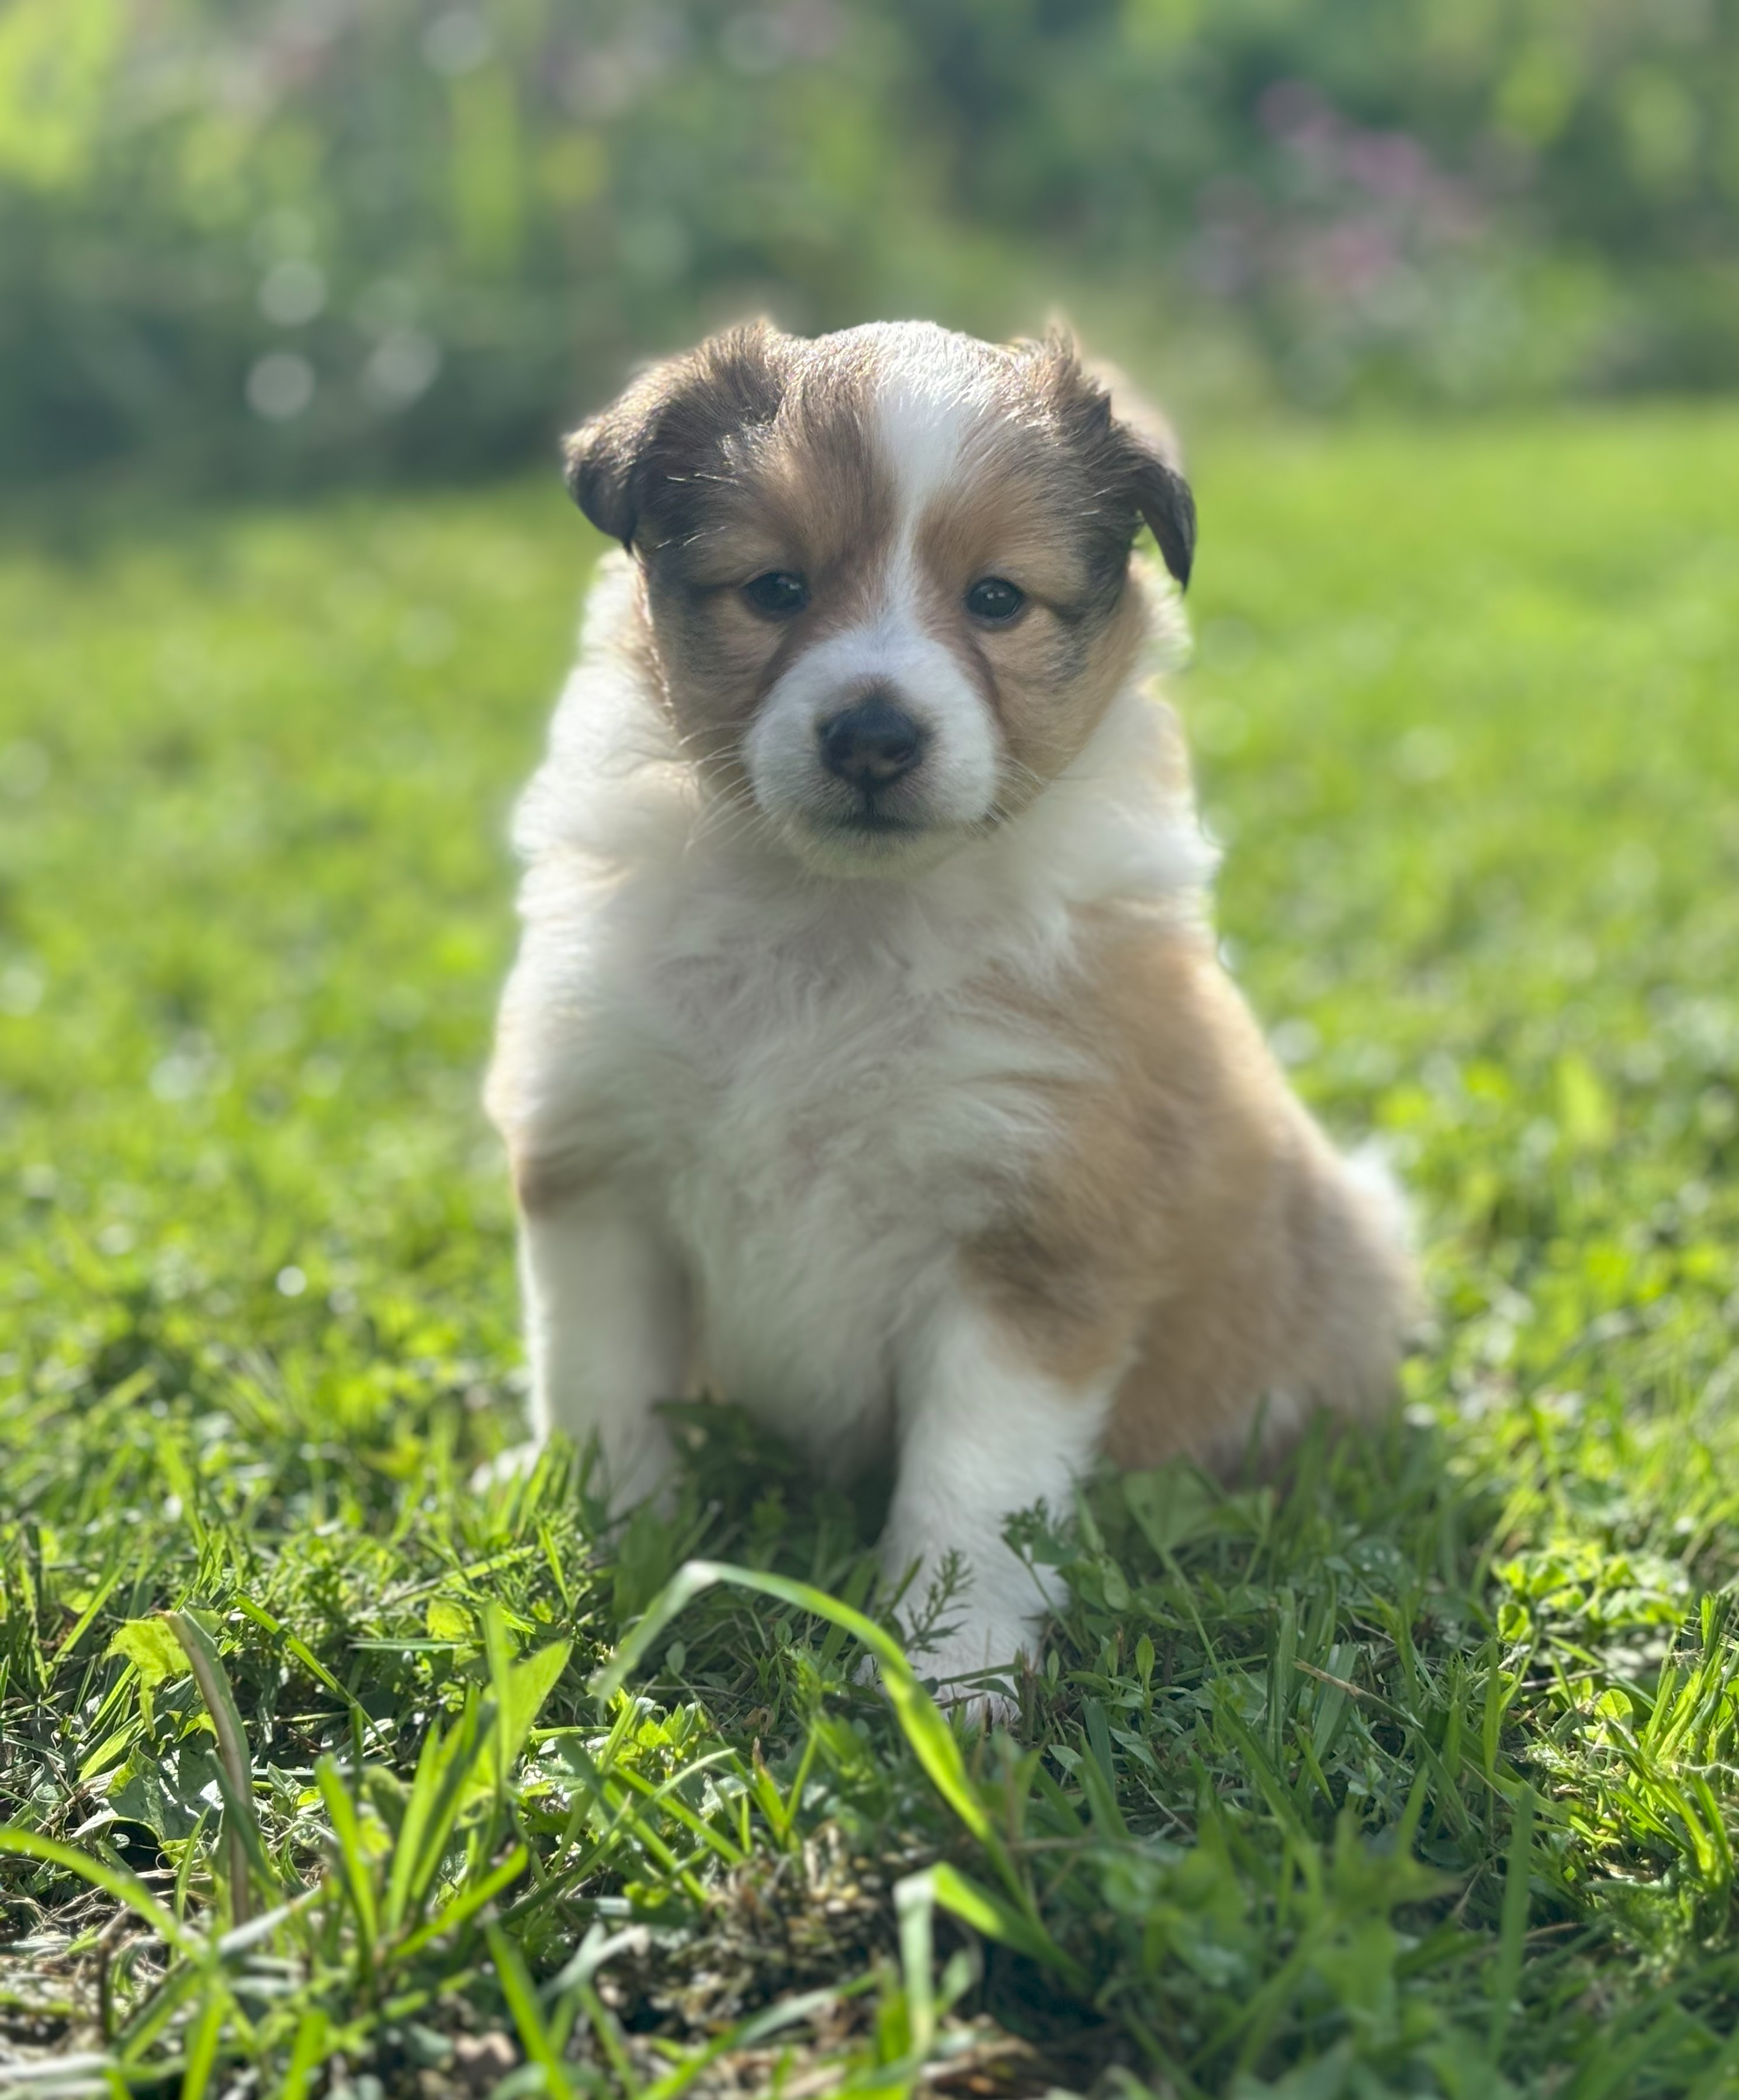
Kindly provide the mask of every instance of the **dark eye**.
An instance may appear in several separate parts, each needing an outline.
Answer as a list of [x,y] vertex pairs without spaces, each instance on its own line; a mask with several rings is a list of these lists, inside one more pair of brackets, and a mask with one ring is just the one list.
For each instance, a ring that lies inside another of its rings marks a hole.
[[775,571],[763,573],[743,587],[742,596],[752,609],[764,617],[776,619],[787,617],[801,611],[808,602],[808,591],[805,577],[795,572]]
[[973,617],[994,623],[1005,623],[1015,618],[1024,607],[1025,595],[1016,585],[1000,577],[986,577],[973,585],[965,595],[965,607]]

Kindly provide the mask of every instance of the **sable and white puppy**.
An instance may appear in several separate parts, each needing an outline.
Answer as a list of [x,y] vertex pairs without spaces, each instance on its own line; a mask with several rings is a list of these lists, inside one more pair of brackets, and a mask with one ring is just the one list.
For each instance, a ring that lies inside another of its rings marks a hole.
[[[570,484],[586,517],[626,549],[601,565],[546,761],[520,808],[524,942],[505,995],[488,1102],[508,1142],[520,1207],[535,1430],[598,1440],[619,1504],[656,1491],[672,1462],[656,1401],[704,1391],[744,1402],[836,1476],[891,1450],[898,1476],[882,1551],[889,1576],[928,1581],[954,1549],[971,1570],[958,1620],[929,1665],[943,1679],[1007,1663],[1031,1643],[1046,1599],[1002,1537],[1006,1518],[1041,1498],[1066,1507],[1072,1478],[1101,1454],[1128,1467],[1185,1453],[1212,1466],[1287,1437],[1317,1407],[1357,1416],[1389,1393],[1409,1289],[1395,1197],[1340,1158],[1291,1094],[1216,957],[1203,908],[1209,867],[1174,723],[1149,681],[1180,638],[1194,505],[1163,440],[1123,418],[1065,340],[993,346],[920,323],[800,340],[757,324],[650,370],[569,443]],[[1145,520],[1176,583],[1131,557]]]

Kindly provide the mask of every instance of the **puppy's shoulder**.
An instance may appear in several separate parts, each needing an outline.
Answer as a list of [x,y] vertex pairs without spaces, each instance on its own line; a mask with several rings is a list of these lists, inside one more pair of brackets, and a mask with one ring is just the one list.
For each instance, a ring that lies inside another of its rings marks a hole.
[[[639,574],[627,555],[617,550],[600,559],[585,597],[577,654],[555,708],[546,753],[517,809],[514,825],[514,846],[534,871],[544,858],[574,853],[620,862],[650,845],[647,826],[686,806],[678,754],[663,704],[656,653]],[[539,892],[534,881],[524,902],[534,905]]]
[[1075,911],[1070,966],[1052,995],[1056,1022],[1095,1048],[1099,1062],[1130,1081],[1143,1076],[1185,1088],[1211,1085],[1213,1091],[1265,1091],[1278,1075],[1255,1017],[1219,959],[1211,928],[1194,910],[1111,903],[1085,906]]

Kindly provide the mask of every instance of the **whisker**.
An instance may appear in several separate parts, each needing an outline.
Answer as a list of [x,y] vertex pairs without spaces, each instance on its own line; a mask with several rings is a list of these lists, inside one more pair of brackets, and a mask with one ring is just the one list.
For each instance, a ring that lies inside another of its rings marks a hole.
[[751,801],[718,797],[705,805],[683,848],[685,854],[702,845],[727,845],[753,836],[766,827],[765,814]]

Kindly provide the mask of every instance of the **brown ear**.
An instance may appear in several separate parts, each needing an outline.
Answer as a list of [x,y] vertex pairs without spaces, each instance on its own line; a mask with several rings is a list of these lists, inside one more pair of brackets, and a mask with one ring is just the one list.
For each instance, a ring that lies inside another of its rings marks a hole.
[[631,547],[638,509],[634,483],[636,465],[642,448],[648,418],[641,404],[643,382],[637,382],[614,405],[581,425],[563,440],[564,479],[570,494],[587,519],[600,532]]
[[1138,513],[1153,532],[1166,567],[1183,589],[1187,586],[1192,567],[1196,532],[1196,512],[1193,494],[1185,479],[1165,457],[1132,431],[1136,455],[1132,492]]
[[1196,533],[1196,513],[1193,494],[1181,471],[1176,436],[1165,417],[1149,404],[1118,368],[1097,363],[1088,368],[1092,378],[1104,389],[1114,411],[1111,426],[1120,452],[1123,483],[1137,514],[1152,532],[1166,567],[1181,587],[1187,586],[1192,567]]
[[726,445],[734,431],[772,421],[782,395],[777,351],[783,338],[764,320],[726,331],[684,355],[664,361],[642,373],[613,404],[583,424],[563,442],[565,479],[569,492],[585,517],[599,530],[632,549],[647,520],[684,474]]
[[1197,521],[1193,496],[1179,465],[1176,438],[1165,419],[1145,402],[1120,373],[1106,363],[1084,361],[1066,323],[1053,320],[1043,342],[1020,346],[1046,364],[1052,397],[1092,458],[1106,492],[1119,495],[1128,505],[1132,534],[1137,519],[1151,528],[1166,567],[1182,587],[1187,585],[1193,563]]

